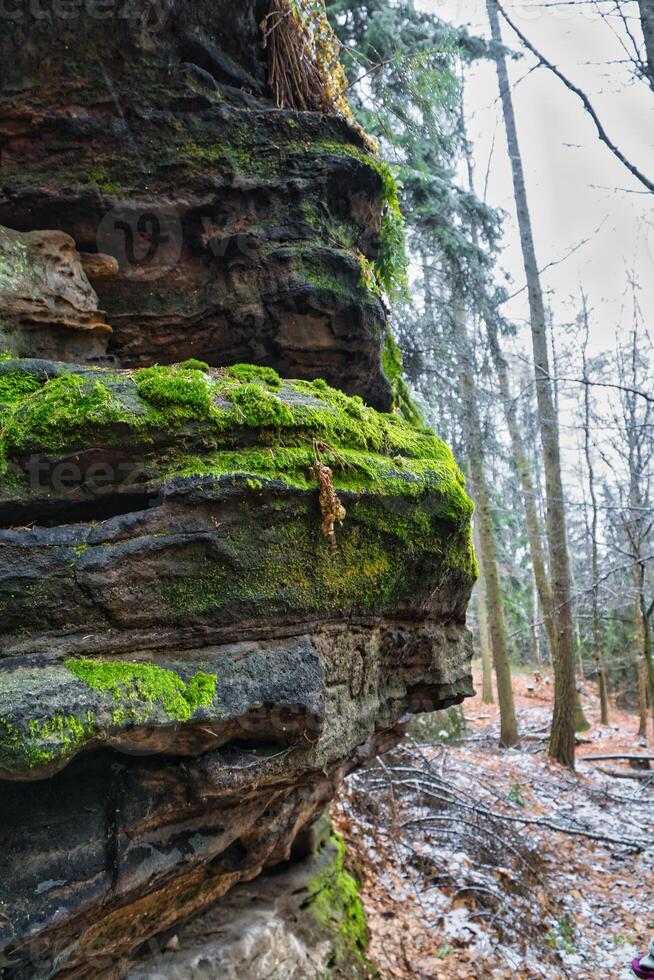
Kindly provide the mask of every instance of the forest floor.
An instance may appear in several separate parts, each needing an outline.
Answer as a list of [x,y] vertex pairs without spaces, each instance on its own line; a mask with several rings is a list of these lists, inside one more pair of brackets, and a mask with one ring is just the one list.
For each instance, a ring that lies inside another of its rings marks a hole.
[[[601,726],[595,687],[590,682],[582,688],[582,704],[591,726],[578,747],[578,772],[574,775],[548,759],[546,733],[552,709],[553,683],[548,675],[516,674],[514,691],[522,739],[519,748],[507,751],[497,747],[498,709],[476,697],[463,705],[467,729],[459,742],[439,743],[449,732],[429,730],[429,716],[414,726],[412,738],[372,768],[351,777],[333,812],[335,823],[350,845],[352,868],[359,878],[371,934],[369,956],[383,980],[534,977],[627,980],[631,959],[646,948],[654,928],[654,779],[621,778],[601,772],[599,766],[634,774],[625,762],[583,763],[586,755],[648,753],[637,735],[637,716],[613,708],[610,726]],[[481,690],[481,675],[475,670],[475,687]]]

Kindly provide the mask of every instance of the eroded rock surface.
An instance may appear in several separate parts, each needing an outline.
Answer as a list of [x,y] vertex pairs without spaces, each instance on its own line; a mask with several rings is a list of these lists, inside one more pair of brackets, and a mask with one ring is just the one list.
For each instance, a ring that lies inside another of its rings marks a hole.
[[[389,205],[388,173],[345,119],[278,110],[270,100],[260,26],[269,4],[258,0],[138,0],[97,17],[98,4],[71,4],[72,15],[56,20],[19,8],[0,31],[0,324],[0,975],[8,980],[108,978],[197,975],[204,969],[235,977],[359,976],[364,937],[339,843],[327,843],[311,858],[313,827],[347,773],[396,743],[408,715],[458,703],[471,692],[466,608],[476,572],[465,483],[447,447],[420,423],[399,382],[399,357],[390,344],[376,265]],[[163,965],[148,956],[178,936]],[[382,371],[382,349],[394,383]]]
[[344,844],[321,822],[313,846],[315,854],[233,889],[219,907],[200,917],[181,930],[162,937],[128,973],[128,980],[194,980],[209,973],[224,980],[267,977],[271,980],[300,980],[326,976],[354,978],[371,976],[363,957],[367,939],[363,913],[355,881],[344,868]]
[[[380,353],[386,332],[386,315],[381,297],[365,285],[365,263],[378,255],[385,187],[378,160],[367,151],[361,136],[344,119],[277,110],[268,98],[260,25],[269,4],[257,0],[179,0],[174,4],[139,1],[112,4],[109,16],[93,16],[97,4],[75,3],[69,17],[57,17],[55,11],[4,19],[0,50],[3,71],[0,80],[0,222],[16,230],[56,229],[71,235],[81,253],[107,253],[117,261],[116,269],[86,267],[113,331],[108,348],[125,366],[170,363],[194,356],[221,365],[250,360],[271,366],[287,377],[322,378],[384,410],[390,407],[393,395],[381,367]],[[78,349],[70,361],[84,359]]]
[[19,233],[0,226],[0,348],[19,356],[55,357],[64,360],[108,361],[107,348],[112,331],[98,307],[98,298],[88,279],[72,238],[63,232],[53,231]]
[[[99,961],[120,960],[169,927],[210,906],[232,886],[289,857],[297,835],[317,818],[345,773],[396,738],[395,725],[405,714],[457,703],[471,691],[465,609],[476,571],[470,540],[471,505],[452,455],[440,440],[392,415],[381,415],[322,383],[282,381],[273,371],[244,365],[218,372],[198,363],[130,372],[6,358],[0,364],[3,488],[0,494],[0,604],[0,768],[8,790],[0,799],[0,820],[7,836],[2,856],[0,936],[11,976],[97,975]],[[330,468],[333,490],[347,513],[335,528],[335,541],[325,534],[315,460]],[[29,958],[35,942],[44,959],[35,975]]]

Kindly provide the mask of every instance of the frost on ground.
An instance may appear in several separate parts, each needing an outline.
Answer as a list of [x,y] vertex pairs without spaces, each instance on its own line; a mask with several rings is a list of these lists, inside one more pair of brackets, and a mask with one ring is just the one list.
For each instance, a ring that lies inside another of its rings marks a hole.
[[[384,978],[558,978],[627,980],[632,957],[645,950],[654,928],[654,778],[619,778],[601,771],[605,764],[584,763],[584,755],[643,754],[648,750],[637,738],[637,718],[614,709],[609,727],[599,725],[599,708],[592,684],[583,686],[582,703],[591,726],[578,748],[578,772],[576,776],[547,759],[545,737],[551,711],[551,678],[516,677],[516,701],[523,740],[515,751],[498,748],[498,710],[477,698],[465,703],[467,734],[458,743],[440,744],[441,723],[430,732],[428,722],[420,724],[399,748],[369,769],[352,777],[334,809],[335,822],[350,843],[354,869],[360,877],[371,933],[370,957]],[[626,763],[611,762],[606,767],[633,775]]]

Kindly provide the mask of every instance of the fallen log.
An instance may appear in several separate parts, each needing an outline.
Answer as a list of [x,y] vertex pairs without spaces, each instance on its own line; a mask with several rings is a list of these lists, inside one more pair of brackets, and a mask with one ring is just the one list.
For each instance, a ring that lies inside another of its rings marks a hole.
[[628,771],[598,766],[598,771],[606,775],[616,778],[629,779],[642,781],[647,780],[654,782],[654,772],[650,771]]
[[607,761],[616,761],[620,760],[629,762],[633,761],[640,762],[654,762],[654,755],[639,755],[617,754],[612,754],[610,755],[591,755],[580,757],[580,761],[592,762]]

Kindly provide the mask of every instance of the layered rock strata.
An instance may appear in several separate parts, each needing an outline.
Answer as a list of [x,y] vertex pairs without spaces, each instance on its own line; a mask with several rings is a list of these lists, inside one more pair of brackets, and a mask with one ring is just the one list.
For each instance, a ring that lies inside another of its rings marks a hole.
[[[175,4],[138,2],[45,4],[36,18],[25,0],[0,31],[0,223],[19,231],[55,229],[72,237],[81,253],[109,255],[115,265],[88,263],[88,275],[114,332],[106,338],[107,351],[125,366],[170,363],[194,356],[221,365],[250,360],[273,367],[287,377],[322,378],[384,410],[390,407],[393,394],[381,368],[380,353],[386,330],[386,315],[380,295],[366,287],[368,263],[379,255],[385,188],[383,167],[367,150],[360,134],[341,118],[277,110],[268,98],[261,26],[268,4],[259,0],[177,0]],[[60,332],[52,334],[49,355],[68,360],[83,360],[81,350],[70,358]]]
[[[3,488],[0,494],[0,608],[0,772],[7,788],[0,801],[4,832],[1,935],[11,976],[30,976],[26,953],[35,941],[46,957],[42,975],[92,976],[106,960],[117,961],[164,929],[213,903],[232,886],[289,857],[298,834],[317,818],[345,773],[386,744],[402,715],[457,703],[470,691],[470,649],[463,616],[476,570],[470,544],[470,503],[450,452],[432,433],[371,409],[321,382],[283,381],[271,371],[243,365],[220,371],[197,363],[129,372],[6,358],[0,362]],[[325,532],[315,461],[332,471],[332,487],[346,513],[333,541]]]
[[[407,715],[458,703],[471,692],[466,608],[476,572],[465,483],[447,447],[419,423],[402,390],[381,288],[388,260],[383,244],[394,194],[390,173],[345,119],[276,109],[270,97],[261,28],[268,0],[74,4],[15,4],[0,33],[0,671],[0,973],[4,980],[174,975],[209,968],[237,976],[364,976],[364,935],[340,843],[315,841],[314,825],[348,773],[397,742]],[[153,964],[151,953],[167,948],[175,957]]]

